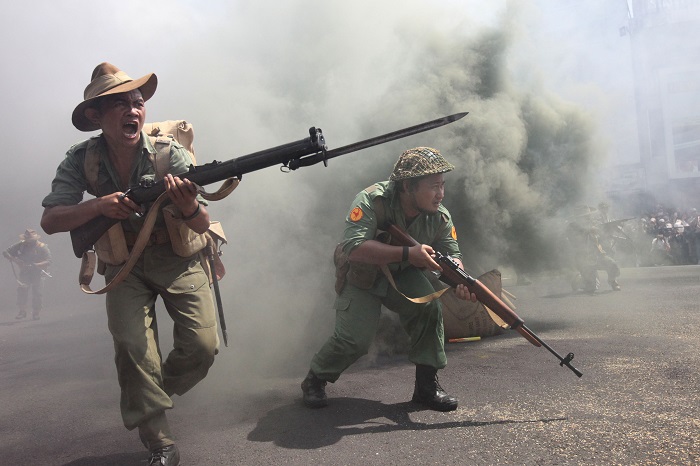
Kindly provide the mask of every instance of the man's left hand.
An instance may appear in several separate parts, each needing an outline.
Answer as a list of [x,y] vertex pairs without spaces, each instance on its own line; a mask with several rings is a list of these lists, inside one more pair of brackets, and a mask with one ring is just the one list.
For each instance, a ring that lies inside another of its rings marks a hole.
[[468,288],[464,284],[459,284],[455,289],[455,294],[459,299],[468,300],[472,302],[477,302],[477,298],[474,293],[470,293]]
[[181,179],[178,177],[168,173],[164,178],[165,187],[169,197],[173,203],[182,213],[184,217],[187,217],[195,211],[198,203],[196,199],[197,193],[197,186],[188,179]]

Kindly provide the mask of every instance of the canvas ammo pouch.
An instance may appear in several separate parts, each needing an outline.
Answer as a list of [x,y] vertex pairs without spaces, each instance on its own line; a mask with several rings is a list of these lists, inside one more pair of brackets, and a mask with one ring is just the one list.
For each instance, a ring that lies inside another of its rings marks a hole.
[[334,263],[336,267],[336,277],[335,290],[337,294],[341,293],[347,283],[361,289],[370,289],[374,285],[379,269],[377,265],[350,261],[347,254],[343,250],[343,244],[341,243],[336,246],[334,253]]
[[[106,232],[95,242],[94,249],[100,262],[110,265],[119,265],[125,263],[129,256],[129,253],[123,229],[121,223],[117,223]],[[103,267],[98,266],[98,271]]]
[[[334,252],[334,263],[336,267],[336,280],[335,289],[337,294],[340,294],[344,288],[346,282],[360,289],[369,289],[373,287],[376,281],[380,268],[378,265],[350,261],[348,256],[343,250],[343,243],[339,243]],[[388,244],[391,238],[387,232],[378,229],[375,240]]]
[[168,205],[162,209],[164,219],[173,251],[179,256],[184,257],[189,257],[201,251],[207,244],[207,240],[205,232],[201,234],[197,233],[187,226],[186,222],[182,220],[182,213],[173,205]]

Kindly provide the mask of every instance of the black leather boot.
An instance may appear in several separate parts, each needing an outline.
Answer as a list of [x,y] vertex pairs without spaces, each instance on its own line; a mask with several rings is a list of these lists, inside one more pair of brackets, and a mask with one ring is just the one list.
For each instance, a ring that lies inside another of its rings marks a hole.
[[168,446],[157,449],[151,452],[148,465],[151,466],[178,466],[180,463],[180,456],[179,451],[176,445],[173,444]]
[[415,388],[412,401],[424,405],[433,410],[445,412],[455,410],[458,406],[458,400],[445,392],[439,384],[437,374],[437,369],[424,365],[416,365],[416,375]]
[[325,391],[326,381],[319,378],[310,370],[301,385],[303,393],[303,401],[306,406],[312,408],[319,408],[327,406],[327,397]]

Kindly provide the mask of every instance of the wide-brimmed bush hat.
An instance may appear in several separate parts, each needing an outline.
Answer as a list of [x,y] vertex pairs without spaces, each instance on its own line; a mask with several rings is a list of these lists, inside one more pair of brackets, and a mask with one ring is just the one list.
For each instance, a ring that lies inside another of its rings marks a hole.
[[30,240],[37,240],[41,237],[40,236],[35,230],[31,229],[26,229],[24,233],[19,235],[20,239],[25,241]]
[[93,131],[99,129],[98,125],[88,119],[85,114],[85,110],[89,107],[94,104],[95,100],[103,96],[131,91],[136,89],[140,89],[144,101],[149,100],[155,92],[157,85],[157,78],[155,74],[151,73],[135,80],[115,66],[107,62],[103,62],[96,67],[92,74],[91,81],[84,91],[84,101],[79,104],[74,110],[72,116],[72,122],[75,127],[81,131]]

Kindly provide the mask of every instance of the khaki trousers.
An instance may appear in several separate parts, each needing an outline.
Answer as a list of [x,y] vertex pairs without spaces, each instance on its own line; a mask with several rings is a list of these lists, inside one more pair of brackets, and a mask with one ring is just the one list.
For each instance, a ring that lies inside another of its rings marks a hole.
[[[118,378],[121,389],[121,412],[124,424],[130,431],[149,419],[156,419],[164,410],[172,408],[171,394],[183,395],[205,377],[218,351],[218,338],[214,304],[207,278],[196,256],[186,259],[174,255],[169,244],[147,247],[134,268],[127,278],[107,294],[106,303],[109,329],[113,337]],[[174,323],[174,346],[163,363],[159,346],[155,304],[158,295],[162,298],[166,310]],[[116,274],[119,267],[108,266],[105,276],[108,281]]]

